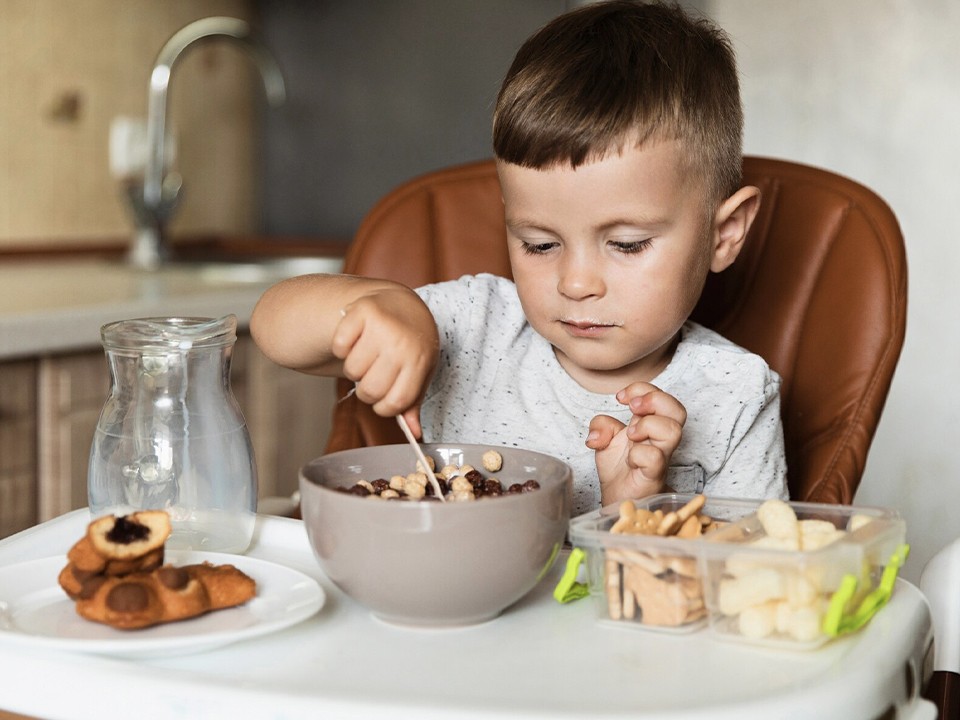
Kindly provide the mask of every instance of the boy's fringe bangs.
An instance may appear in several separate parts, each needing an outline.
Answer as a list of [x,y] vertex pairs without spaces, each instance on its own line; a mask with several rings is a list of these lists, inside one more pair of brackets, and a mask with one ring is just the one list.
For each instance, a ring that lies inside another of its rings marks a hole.
[[[577,95],[562,94],[551,88],[535,88],[515,77],[511,95],[502,97],[494,118],[493,145],[496,156],[501,160],[522,166],[538,169],[566,163],[574,168],[632,146],[641,146],[650,141],[685,138],[695,130],[690,128],[678,103],[669,106],[664,102],[643,104],[637,96],[628,100],[597,97],[596,88],[583,87]],[[561,97],[574,99],[560,101]]]

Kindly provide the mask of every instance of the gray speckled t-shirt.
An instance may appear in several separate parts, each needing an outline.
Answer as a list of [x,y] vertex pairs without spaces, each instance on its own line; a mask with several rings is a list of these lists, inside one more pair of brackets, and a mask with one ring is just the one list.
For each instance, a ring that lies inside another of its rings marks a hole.
[[[431,309],[439,329],[441,350],[438,368],[420,410],[425,442],[463,442],[520,447],[550,454],[570,464],[574,472],[574,516],[598,507],[600,492],[593,451],[584,445],[590,421],[597,414],[607,414],[627,424],[632,414],[612,396],[594,393],[583,388],[561,368],[551,345],[526,322],[513,282],[496,276],[483,274],[423,287],[416,290]],[[780,379],[762,359],[701,326],[688,321],[682,328],[680,342],[670,363],[652,382],[684,404],[688,414],[681,441],[672,458],[667,483],[678,492],[704,492],[712,497],[787,498],[786,473],[779,395]]]

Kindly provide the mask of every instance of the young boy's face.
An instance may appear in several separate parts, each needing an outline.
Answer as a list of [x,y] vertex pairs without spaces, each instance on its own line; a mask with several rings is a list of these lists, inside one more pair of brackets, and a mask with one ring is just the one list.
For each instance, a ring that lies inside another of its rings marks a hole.
[[718,268],[714,219],[705,215],[701,183],[683,176],[681,157],[675,141],[663,141],[625,150],[574,169],[564,164],[540,171],[499,161],[498,167],[504,201],[510,259],[521,303],[531,326],[553,345],[560,364],[584,387],[595,392],[614,393],[633,381],[653,379],[670,361],[680,329],[697,302],[708,271]]

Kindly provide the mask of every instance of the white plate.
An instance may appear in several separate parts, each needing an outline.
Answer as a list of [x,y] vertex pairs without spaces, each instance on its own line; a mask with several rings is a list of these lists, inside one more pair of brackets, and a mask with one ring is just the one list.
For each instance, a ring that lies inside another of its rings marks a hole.
[[285,566],[245,556],[193,551],[167,551],[166,561],[179,565],[196,563],[233,564],[257,582],[257,596],[244,605],[209,613],[192,619],[131,631],[119,630],[81,618],[76,612],[74,604],[59,586],[57,578],[66,561],[64,555],[0,567],[0,643],[128,657],[153,657],[197,652],[277,631],[309,618],[323,606],[326,597],[318,583],[308,576]]

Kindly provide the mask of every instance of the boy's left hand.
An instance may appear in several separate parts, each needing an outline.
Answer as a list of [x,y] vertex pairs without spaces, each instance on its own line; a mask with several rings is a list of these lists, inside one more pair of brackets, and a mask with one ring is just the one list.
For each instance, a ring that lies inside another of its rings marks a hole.
[[594,450],[601,489],[601,504],[605,505],[627,499],[640,498],[662,491],[672,455],[679,444],[687,411],[677,399],[649,383],[637,382],[626,387],[617,394],[617,399],[632,410],[633,416],[627,426],[609,415],[598,415],[591,420],[586,445]]

